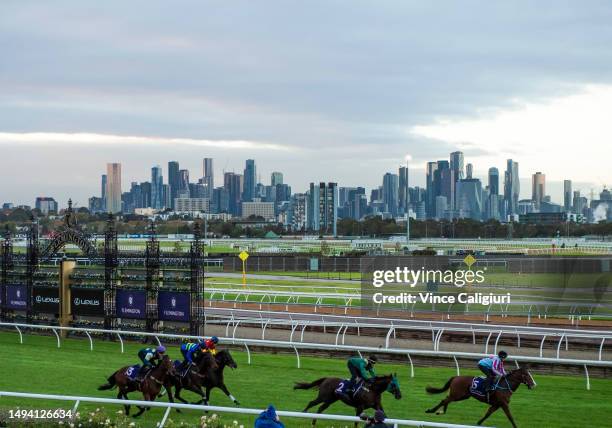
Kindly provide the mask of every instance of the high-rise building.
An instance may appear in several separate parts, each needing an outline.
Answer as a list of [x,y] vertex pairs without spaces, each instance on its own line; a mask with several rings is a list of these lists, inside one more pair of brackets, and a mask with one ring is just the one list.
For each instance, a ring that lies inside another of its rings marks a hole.
[[438,166],[438,162],[428,162],[426,166],[426,198],[425,209],[427,217],[433,217],[435,214],[435,198],[437,195],[435,187],[435,177]]
[[[441,160],[437,162],[437,169],[434,175],[434,186],[435,196],[446,196],[448,209],[453,210],[454,208],[456,184],[455,184],[454,171],[450,167],[449,162],[445,160]],[[437,216],[435,210],[433,216]]]
[[161,166],[157,165],[151,168],[151,208],[156,209],[162,209],[164,206],[163,188],[164,186],[163,181],[162,170]]
[[121,182],[121,163],[107,163],[107,172],[106,201],[106,208],[107,212],[115,214],[116,213],[121,213],[122,211],[121,199],[122,195]]
[[326,183],[322,182],[317,185],[310,183],[310,188],[308,198],[307,216],[308,222],[308,228],[312,231],[322,234],[333,234],[335,237],[337,233],[336,227],[337,221],[337,201],[338,194],[337,183]]
[[107,180],[107,176],[108,175],[104,174],[101,177],[101,192],[100,197],[102,201],[102,211],[105,211],[106,201]]
[[271,175],[271,185],[272,187],[276,187],[279,184],[283,184],[283,174],[280,172],[272,172]]
[[572,181],[570,180],[564,180],[564,209],[566,213],[572,212]]
[[482,199],[482,185],[480,179],[465,179],[457,181],[457,199],[458,205],[457,209],[459,210],[461,217],[467,217],[479,221],[482,219],[483,208]]
[[472,163],[468,163],[466,166],[466,178],[468,179],[472,179],[473,177],[473,165]]
[[174,201],[178,196],[180,187],[180,183],[181,179],[180,174],[179,163],[176,161],[169,161],[168,164],[168,179],[170,206],[172,208],[174,208]]
[[518,204],[520,192],[519,169],[518,161],[517,163],[511,159],[507,159],[507,168],[505,172],[504,183],[504,199],[506,203],[506,214],[510,215],[514,214],[518,214]]
[[242,175],[231,172],[224,173],[224,187],[227,192],[228,196],[228,205],[229,213],[236,217],[240,215],[241,196],[243,193],[243,187],[244,183]]
[[189,171],[186,169],[180,169],[179,172],[179,184],[176,196],[176,198],[190,198],[190,188]]
[[465,178],[463,168],[464,170],[464,155],[461,151],[457,151],[450,154],[450,168],[454,171],[455,181]]
[[53,197],[37,197],[35,201],[35,208],[40,211],[43,215],[47,215],[50,213],[58,213],[58,204]]
[[252,159],[247,159],[245,164],[244,175],[244,187],[242,197],[242,201],[248,202],[252,201],[256,193],[255,188],[256,190],[257,179],[255,161]]
[[398,175],[390,173],[386,173],[383,178],[383,201],[386,207],[386,211],[391,214],[392,217],[396,217],[398,212],[398,196],[399,182]]
[[399,175],[398,204],[398,213],[404,214],[408,212],[409,196],[409,184],[408,171],[409,171],[407,166],[400,166],[398,171]]
[[289,217],[287,221],[293,231],[299,231],[307,229],[307,195],[303,193],[292,194],[288,211],[288,217]]
[[532,175],[532,200],[534,201],[536,209],[539,210],[543,200],[546,195],[545,188],[545,175],[540,172],[536,172],[536,173]]
[[203,174],[202,183],[205,187],[205,197],[211,198],[214,187],[214,180],[213,159],[211,158],[203,158]]
[[488,173],[488,183],[489,191],[490,195],[499,195],[499,170],[495,167],[490,167]]
[[434,216],[438,219],[444,219],[445,217],[445,213],[447,210],[447,198],[444,196],[437,196],[436,199],[436,216]]

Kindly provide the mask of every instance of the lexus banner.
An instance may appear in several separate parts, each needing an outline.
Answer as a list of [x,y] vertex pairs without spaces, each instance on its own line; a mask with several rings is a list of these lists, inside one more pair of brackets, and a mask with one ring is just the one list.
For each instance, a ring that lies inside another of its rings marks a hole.
[[116,300],[117,316],[122,318],[137,319],[146,319],[146,291],[138,290],[119,290],[116,294]]
[[9,309],[20,310],[27,310],[28,306],[27,297],[27,291],[26,286],[22,285],[8,285],[5,287],[6,293],[6,300],[4,306]]
[[50,313],[59,313],[59,303],[60,305],[59,289],[55,287],[41,287],[33,287],[33,293],[32,300],[33,310],[37,312]]
[[158,295],[158,302],[159,320],[189,322],[190,318],[190,293],[184,292],[178,292],[160,291]]
[[71,290],[71,311],[73,315],[104,316],[104,290],[99,288],[81,288],[73,287]]

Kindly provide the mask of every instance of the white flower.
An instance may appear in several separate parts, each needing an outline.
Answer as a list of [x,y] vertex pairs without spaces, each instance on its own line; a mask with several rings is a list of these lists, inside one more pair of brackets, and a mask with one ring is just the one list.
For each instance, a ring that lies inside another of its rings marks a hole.
[[237,420],[234,420],[233,423],[233,425],[238,425],[238,424]]
[[129,425],[129,427],[134,427],[136,425],[135,422],[131,422]]

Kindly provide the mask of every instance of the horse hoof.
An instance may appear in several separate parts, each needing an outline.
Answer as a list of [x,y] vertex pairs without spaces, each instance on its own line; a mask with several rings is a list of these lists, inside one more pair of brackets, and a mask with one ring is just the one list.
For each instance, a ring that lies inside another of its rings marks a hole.
[[435,413],[434,412],[432,409],[428,409],[424,412],[429,414],[431,413]]
[[442,415],[445,413],[443,411],[439,411],[435,413],[438,415]]
[[238,400],[235,400],[234,403],[235,405],[240,406],[240,404]]

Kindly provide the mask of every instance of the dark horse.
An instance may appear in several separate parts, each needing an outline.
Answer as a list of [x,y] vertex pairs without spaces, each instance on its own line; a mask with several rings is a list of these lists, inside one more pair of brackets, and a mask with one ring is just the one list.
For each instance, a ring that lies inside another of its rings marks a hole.
[[530,390],[537,385],[526,366],[509,372],[509,373],[501,378],[497,384],[497,389],[489,393],[489,400],[485,397],[470,394],[470,388],[475,377],[469,376],[459,376],[451,377],[442,388],[435,388],[428,386],[425,390],[431,394],[436,394],[444,392],[450,389],[449,395],[437,405],[430,409],[426,410],[426,413],[435,413],[439,408],[443,407],[443,411],[437,414],[445,414],[449,403],[456,401],[461,401],[473,397],[480,401],[490,405],[485,415],[478,422],[479,426],[494,412],[501,407],[512,424],[513,428],[517,428],[509,408],[509,404],[512,393],[517,390],[520,384],[525,384]]
[[[145,401],[154,401],[160,393],[162,387],[167,380],[167,377],[174,375],[175,371],[174,365],[168,356],[165,354],[159,364],[148,372],[144,379],[140,382],[133,381],[126,375],[126,371],[130,366],[123,367],[115,372],[107,378],[107,383],[98,387],[98,390],[109,390],[115,387],[119,388],[118,389],[117,399],[128,399],[128,393],[138,390],[142,392]],[[143,412],[150,408],[138,406],[140,411],[134,417],[140,416]],[[130,405],[125,405],[126,416],[130,414]],[[168,390],[169,401],[173,401],[170,390]]]
[[[381,402],[381,395],[386,391],[392,393],[396,399],[401,399],[401,393],[396,374],[374,377],[359,394],[354,398],[350,400],[341,399],[341,401],[350,406],[356,408],[356,415],[360,415],[366,409],[372,408],[376,410],[383,410]],[[343,380],[339,378],[330,377],[328,378],[321,378],[311,383],[296,383],[293,389],[310,389],[316,387],[319,389],[318,395],[314,400],[310,401],[303,411],[306,412],[312,407],[318,404],[321,404],[316,413],[321,413],[331,405],[340,399],[335,391]],[[316,420],[313,420],[312,425],[315,426]]]
[[[213,371],[218,368],[216,360],[210,353],[206,352],[199,355],[194,361],[194,365],[184,374],[177,371],[174,375],[168,376],[165,386],[169,392],[173,386],[175,389],[175,397],[183,403],[188,403],[180,395],[181,389],[186,389],[199,395],[204,399],[207,397],[202,389],[204,379],[213,375]],[[179,414],[181,409],[176,409]]]

